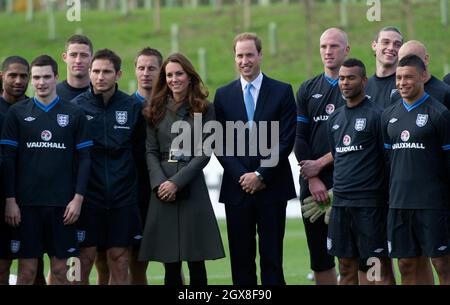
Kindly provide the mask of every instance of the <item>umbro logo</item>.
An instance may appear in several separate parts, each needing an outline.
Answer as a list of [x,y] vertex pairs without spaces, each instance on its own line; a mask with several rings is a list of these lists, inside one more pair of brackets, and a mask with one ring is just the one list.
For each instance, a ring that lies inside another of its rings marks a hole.
[[90,115],[86,115],[86,118],[88,121],[93,119],[94,117]]
[[331,127],[333,128],[331,129],[336,130],[340,128],[340,126],[336,124]]
[[437,249],[439,251],[443,251],[447,249],[447,246],[442,246]]
[[392,96],[399,90],[395,89],[392,89],[390,94],[390,98],[392,98]]
[[389,121],[389,123],[394,123],[399,120],[396,118],[391,118]]
[[314,97],[312,98],[318,99],[322,97],[324,95],[320,94],[315,94],[311,96]]
[[76,249],[72,247],[72,248],[67,249],[67,252],[72,253],[76,251]]
[[380,253],[384,251],[384,248],[379,248],[373,251],[376,253]]
[[35,120],[36,118],[29,116],[25,118],[24,117],[24,121],[30,122]]
[[135,240],[139,240],[142,239],[142,235],[137,235],[133,237]]

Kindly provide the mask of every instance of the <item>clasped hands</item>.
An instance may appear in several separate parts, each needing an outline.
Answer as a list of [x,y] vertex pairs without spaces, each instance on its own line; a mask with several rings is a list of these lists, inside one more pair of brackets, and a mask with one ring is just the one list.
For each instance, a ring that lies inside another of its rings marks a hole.
[[244,174],[240,177],[238,182],[242,188],[242,190],[246,192],[247,193],[252,194],[265,188],[266,186],[264,182],[263,182],[258,178],[254,172],[250,172]]
[[161,201],[168,202],[172,202],[176,200],[176,193],[178,189],[177,185],[171,181],[166,181],[162,183],[161,183],[158,188],[157,195]]

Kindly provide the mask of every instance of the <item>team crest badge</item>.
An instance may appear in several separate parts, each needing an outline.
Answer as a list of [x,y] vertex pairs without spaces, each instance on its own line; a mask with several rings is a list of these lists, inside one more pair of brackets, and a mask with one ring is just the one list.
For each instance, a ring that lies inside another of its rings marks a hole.
[[69,123],[69,115],[65,114],[57,114],[57,123],[62,127],[66,127]]
[[404,142],[408,141],[410,137],[410,134],[408,130],[404,130],[401,134],[401,140]]
[[421,127],[425,126],[428,120],[428,114],[418,114],[416,120],[416,125],[419,127]]
[[127,121],[127,111],[118,111],[114,112],[116,113],[116,120],[118,124],[122,125],[126,123]]
[[12,254],[13,253],[17,253],[19,251],[20,247],[20,241],[16,240],[11,240],[10,246]]
[[84,230],[77,230],[77,241],[80,243],[84,241],[85,239],[86,231]]
[[349,146],[351,142],[351,137],[349,135],[345,135],[343,138],[343,143],[345,146]]
[[327,104],[325,110],[328,115],[329,113],[329,115],[333,113],[335,109],[335,105],[333,104]]
[[45,141],[50,141],[52,137],[52,133],[48,130],[43,130],[41,133],[41,139]]
[[360,131],[364,130],[366,126],[366,118],[357,118],[355,122],[355,130]]

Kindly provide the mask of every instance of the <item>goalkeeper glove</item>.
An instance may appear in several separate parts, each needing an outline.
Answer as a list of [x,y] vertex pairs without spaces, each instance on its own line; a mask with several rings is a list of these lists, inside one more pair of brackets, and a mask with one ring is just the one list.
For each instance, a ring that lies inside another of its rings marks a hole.
[[319,203],[313,200],[312,196],[307,197],[303,201],[302,207],[301,208],[303,217],[308,218],[309,218],[310,222],[313,223],[321,216],[325,213],[325,223],[328,223],[330,210],[331,210],[331,205],[333,198],[332,188],[328,192],[329,199],[328,202],[324,203]]
[[324,220],[325,224],[329,225],[329,221],[331,213],[333,200],[333,189],[330,189],[328,192],[329,200],[330,204],[329,205],[326,209]]

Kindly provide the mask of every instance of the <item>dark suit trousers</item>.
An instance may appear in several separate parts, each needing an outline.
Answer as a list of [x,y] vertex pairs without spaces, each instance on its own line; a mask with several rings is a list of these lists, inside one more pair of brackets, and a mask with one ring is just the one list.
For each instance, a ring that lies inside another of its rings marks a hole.
[[262,285],[284,285],[285,283],[282,264],[283,260],[283,242],[285,229],[286,213],[286,202],[282,202],[270,204],[259,204],[253,200],[247,201],[240,205],[225,204],[226,216],[233,284],[238,285],[257,285],[257,279],[255,259],[256,259],[256,232],[258,235],[258,239],[260,259],[261,281]]

